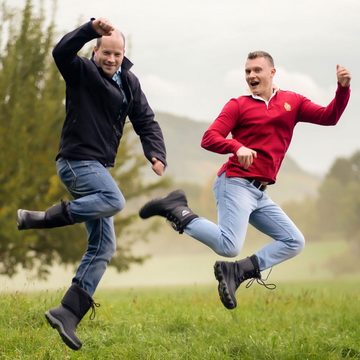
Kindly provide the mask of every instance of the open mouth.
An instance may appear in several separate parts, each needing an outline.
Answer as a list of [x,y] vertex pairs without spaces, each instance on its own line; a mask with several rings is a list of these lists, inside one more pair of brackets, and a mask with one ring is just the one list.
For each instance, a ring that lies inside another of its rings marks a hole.
[[261,83],[257,80],[253,80],[255,81],[250,81],[250,83],[249,83],[252,88],[253,88],[259,85]]

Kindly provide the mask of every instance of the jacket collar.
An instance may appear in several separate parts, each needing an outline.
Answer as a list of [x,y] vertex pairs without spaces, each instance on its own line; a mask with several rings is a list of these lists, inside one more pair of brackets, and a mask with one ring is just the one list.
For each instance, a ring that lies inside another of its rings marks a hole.
[[126,57],[125,56],[121,65],[121,68],[128,71],[129,70],[130,70],[133,65],[133,63]]

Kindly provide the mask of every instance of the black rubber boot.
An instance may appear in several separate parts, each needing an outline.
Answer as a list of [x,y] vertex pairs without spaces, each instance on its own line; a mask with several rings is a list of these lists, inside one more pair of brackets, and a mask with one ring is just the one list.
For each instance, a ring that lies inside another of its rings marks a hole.
[[261,276],[257,257],[253,255],[242,260],[233,262],[217,261],[214,266],[214,270],[215,276],[218,282],[218,292],[223,305],[228,309],[234,309],[237,305],[235,293],[241,283],[248,279],[254,278],[255,279],[261,279]]
[[154,199],[145,204],[140,210],[139,214],[141,218],[146,219],[150,217],[158,215],[167,218],[171,223],[174,229],[180,233],[183,233],[185,226],[193,219],[198,217],[198,215],[194,214],[188,206],[187,200],[185,194],[182,190],[175,190],[163,198]]
[[66,201],[61,201],[61,203],[54,205],[45,211],[32,211],[21,209],[17,209],[17,225],[19,230],[33,229],[50,228],[59,227],[74,224],[74,220],[73,220],[68,208],[70,203]]
[[67,346],[74,350],[79,350],[83,344],[76,335],[75,331],[78,324],[90,308],[96,306],[90,295],[83,289],[74,283],[68,290],[64,296],[59,307],[48,310],[45,314],[46,319],[51,326],[56,329],[64,342]]

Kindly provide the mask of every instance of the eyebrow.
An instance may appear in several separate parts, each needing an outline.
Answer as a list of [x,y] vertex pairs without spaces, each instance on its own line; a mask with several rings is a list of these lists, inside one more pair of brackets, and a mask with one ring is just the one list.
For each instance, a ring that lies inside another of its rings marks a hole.
[[250,71],[252,69],[257,70],[261,70],[264,68],[260,66],[255,66],[253,67],[247,67],[246,66],[245,71]]

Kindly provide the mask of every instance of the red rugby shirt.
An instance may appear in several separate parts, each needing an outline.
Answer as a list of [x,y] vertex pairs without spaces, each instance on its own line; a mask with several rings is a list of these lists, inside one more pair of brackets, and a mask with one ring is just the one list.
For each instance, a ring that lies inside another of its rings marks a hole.
[[[219,170],[218,175],[225,172],[227,177],[247,177],[275,183],[277,174],[291,141],[295,125],[299,122],[304,122],[328,126],[333,125],[337,123],[347,104],[350,96],[350,87],[342,87],[338,84],[335,97],[326,107],[315,104],[305,97],[294,92],[278,90],[276,94],[271,98],[268,104],[262,100],[255,99],[251,96],[241,96],[235,99],[231,99],[224,107],[219,115],[202,136],[201,146],[210,151],[221,154],[233,154]],[[241,167],[235,154],[242,145],[257,151],[257,157],[248,169]],[[231,137],[227,138],[230,133]]]

